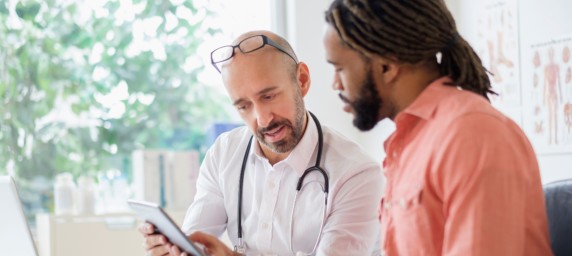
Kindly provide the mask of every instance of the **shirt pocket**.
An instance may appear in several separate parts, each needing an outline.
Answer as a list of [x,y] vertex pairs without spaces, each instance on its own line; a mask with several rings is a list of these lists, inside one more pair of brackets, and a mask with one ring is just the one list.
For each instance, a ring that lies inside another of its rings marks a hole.
[[422,207],[423,195],[423,186],[419,185],[409,187],[400,192],[395,194],[391,203],[392,205],[392,209],[396,211],[401,214],[410,214],[415,212],[418,208]]
[[400,193],[396,193],[391,201],[391,214],[394,220],[395,234],[394,240],[396,244],[397,251],[397,255],[434,255],[435,251],[432,244],[432,238],[433,236],[429,216],[428,209],[424,203],[423,197],[425,191],[423,186],[419,185],[406,188]]

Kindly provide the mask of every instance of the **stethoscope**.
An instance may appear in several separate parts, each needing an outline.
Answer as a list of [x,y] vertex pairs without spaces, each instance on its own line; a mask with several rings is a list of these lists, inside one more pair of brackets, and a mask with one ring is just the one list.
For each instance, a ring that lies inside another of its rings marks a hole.
[[[318,237],[311,253],[301,253],[299,252],[295,255],[310,255],[314,253],[317,248],[322,232],[326,216],[327,200],[329,189],[329,179],[327,173],[319,166],[321,160],[323,145],[323,135],[321,126],[317,118],[310,112],[309,113],[316,125],[318,133],[318,153],[317,153],[315,165],[306,169],[301,177],[299,177],[296,187],[296,192],[291,214],[290,219],[290,250],[293,255],[294,253],[292,245],[293,235],[293,217],[297,199],[300,192],[306,186],[303,183],[306,176],[313,171],[317,171],[322,174],[324,181],[324,185],[320,184],[324,193],[324,203],[323,214]],[[246,165],[252,143],[253,137],[251,136],[244,155],[240,174],[238,200],[238,220],[237,218],[238,226],[238,245],[233,246],[236,253],[246,254],[246,248],[242,236],[243,235],[242,228],[242,199],[244,176]]]

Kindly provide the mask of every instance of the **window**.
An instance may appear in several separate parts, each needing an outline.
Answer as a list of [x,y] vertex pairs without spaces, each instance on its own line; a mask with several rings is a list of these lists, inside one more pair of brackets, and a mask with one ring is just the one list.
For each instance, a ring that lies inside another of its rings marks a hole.
[[245,0],[241,1],[185,0],[156,1],[152,0],[8,0],[0,2],[0,97],[0,175],[13,175],[17,179],[26,209],[30,216],[38,212],[52,211],[53,203],[53,179],[58,173],[69,172],[75,176],[84,175],[94,176],[113,169],[129,178],[131,152],[136,149],[155,148],[179,150],[194,149],[204,153],[208,147],[208,129],[215,122],[238,121],[237,117],[221,85],[220,76],[210,65],[209,54],[214,47],[231,42],[234,37],[249,29],[271,29],[271,2],[266,0]]

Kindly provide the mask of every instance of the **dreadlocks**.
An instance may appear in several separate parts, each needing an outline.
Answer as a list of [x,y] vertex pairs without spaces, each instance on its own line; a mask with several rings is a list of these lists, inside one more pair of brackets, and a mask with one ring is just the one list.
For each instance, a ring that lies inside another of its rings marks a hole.
[[486,70],[483,66],[480,59],[468,43],[457,33],[455,21],[442,0],[334,0],[326,14],[326,21],[336,29],[343,42],[367,57],[378,56],[391,59],[398,62],[414,64],[427,60],[435,59],[436,54],[441,54],[439,69],[440,74],[449,76],[453,79],[454,84],[483,96],[488,100],[488,94],[496,94],[492,89]]

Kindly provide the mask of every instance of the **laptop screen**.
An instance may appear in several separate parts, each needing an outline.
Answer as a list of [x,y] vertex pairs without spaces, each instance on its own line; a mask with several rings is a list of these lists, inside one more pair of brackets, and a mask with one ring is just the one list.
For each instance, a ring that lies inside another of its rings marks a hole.
[[38,255],[28,225],[26,218],[24,214],[16,186],[13,180],[10,176],[0,176],[0,203],[1,207],[0,214],[0,254],[5,255],[36,256]]

